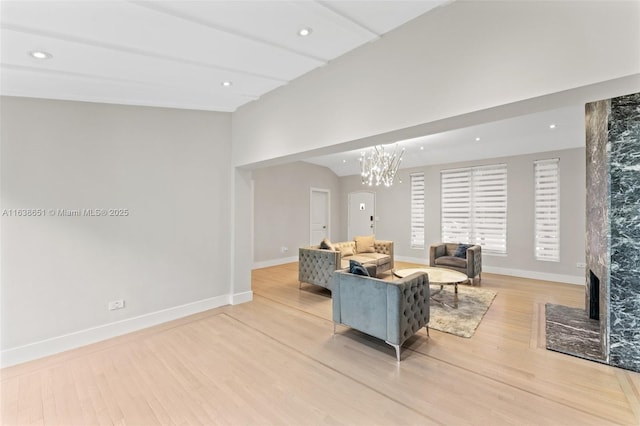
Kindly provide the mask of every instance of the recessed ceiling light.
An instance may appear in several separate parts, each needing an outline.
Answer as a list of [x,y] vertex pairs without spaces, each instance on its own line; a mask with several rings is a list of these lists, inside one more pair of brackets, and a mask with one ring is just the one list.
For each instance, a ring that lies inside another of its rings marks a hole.
[[32,57],[38,59],[49,59],[53,57],[53,55],[47,52],[43,51],[32,51],[28,54]]
[[232,86],[233,83],[230,81],[225,81],[221,83],[223,87],[228,87]]
[[482,139],[480,137],[476,137],[475,139],[476,141],[480,141]]
[[303,28],[302,28],[298,31],[298,35],[302,37],[304,37],[308,36],[312,33],[312,29],[307,27]]
[[345,163],[348,161],[345,159],[343,159],[342,162]]
[[551,124],[550,123],[549,128],[552,129],[556,128],[556,125],[555,124]]
[[420,150],[424,150],[424,147],[422,146],[421,145]]

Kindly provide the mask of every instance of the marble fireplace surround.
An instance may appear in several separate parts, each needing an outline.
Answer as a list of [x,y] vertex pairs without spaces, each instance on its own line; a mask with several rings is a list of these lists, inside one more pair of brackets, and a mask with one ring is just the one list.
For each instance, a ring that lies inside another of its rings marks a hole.
[[585,108],[586,142],[586,220],[586,245],[585,310],[548,304],[546,310],[547,348],[553,350],[635,371],[640,371],[640,92],[629,95],[588,103]]

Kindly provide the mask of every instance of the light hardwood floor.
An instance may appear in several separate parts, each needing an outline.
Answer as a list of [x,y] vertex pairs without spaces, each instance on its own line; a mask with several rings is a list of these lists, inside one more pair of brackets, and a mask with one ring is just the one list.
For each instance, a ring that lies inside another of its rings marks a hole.
[[496,290],[497,296],[472,339],[466,339],[432,330],[429,338],[423,329],[403,346],[401,363],[395,362],[394,349],[381,341],[341,326],[334,337],[329,291],[307,284],[298,290],[296,263],[253,271],[254,302],[224,307],[54,356],[1,370],[2,425],[72,425],[115,424],[119,425],[264,424],[428,425],[432,424],[469,425],[530,424],[567,425],[640,424],[640,374],[544,350],[544,303],[549,302],[583,307],[583,287],[489,274],[483,274],[482,286]]

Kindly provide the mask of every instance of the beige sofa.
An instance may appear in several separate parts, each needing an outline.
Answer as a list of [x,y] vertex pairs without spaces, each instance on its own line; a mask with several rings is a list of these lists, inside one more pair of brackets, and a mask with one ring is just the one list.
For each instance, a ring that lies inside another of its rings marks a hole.
[[357,253],[355,241],[332,243],[336,250],[321,249],[319,245],[299,248],[299,279],[300,285],[304,282],[324,287],[332,290],[333,272],[337,270],[348,270],[350,260],[355,260],[366,266],[376,265],[376,274],[392,270],[394,266],[394,249],[392,241],[380,240],[374,240],[374,253]]

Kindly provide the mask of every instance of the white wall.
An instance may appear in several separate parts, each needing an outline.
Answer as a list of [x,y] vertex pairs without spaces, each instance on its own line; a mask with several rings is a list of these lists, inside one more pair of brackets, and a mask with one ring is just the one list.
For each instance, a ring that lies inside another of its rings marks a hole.
[[[396,182],[391,188],[376,188],[377,226],[376,237],[394,240],[395,255],[399,258],[428,264],[428,245],[441,241],[440,220],[440,171],[446,169],[487,164],[507,163],[508,173],[508,223],[507,236],[508,256],[483,255],[483,269],[489,272],[567,282],[584,283],[584,269],[575,267],[577,262],[585,262],[585,156],[584,147],[567,150],[433,166],[401,170],[398,175],[404,180],[402,184]],[[548,158],[560,158],[561,228],[561,262],[545,262],[534,260],[534,184],[533,161]],[[419,250],[410,248],[410,196],[409,173],[423,172],[425,176],[425,250]],[[363,189],[358,175],[341,178],[343,201],[349,192]],[[344,205],[341,214],[346,216],[347,212]],[[346,223],[342,230],[346,233]]]
[[[299,154],[316,150],[314,154],[358,148],[372,143],[391,142],[400,137],[410,137],[501,118],[636,92],[640,81],[640,2],[617,1],[456,1],[444,7],[438,8],[385,35],[381,39],[357,49],[237,110],[233,115],[234,165],[244,165],[265,162],[281,157],[305,158]],[[472,113],[531,99],[528,104],[492,110],[483,114]],[[541,99],[532,99],[576,88],[581,90]],[[634,76],[623,81],[609,82],[626,76]],[[603,82],[608,83],[595,87],[583,87]]]
[[[309,246],[310,240],[310,188],[316,188],[330,190],[330,240],[339,241],[342,218],[340,214],[341,204],[339,178],[330,170],[324,167],[302,162],[295,162],[290,164],[259,169],[253,172],[254,182],[254,266],[261,267],[297,258],[299,247]],[[280,252],[283,246],[290,250],[286,253]],[[319,240],[313,244],[320,244]]]
[[[228,303],[230,295],[229,271],[231,236],[230,229],[231,153],[230,114],[206,112],[5,97],[1,99],[2,183],[2,209],[46,209],[123,208],[130,212],[127,217],[51,217],[2,217],[1,324],[2,363],[6,365],[107,337],[121,332]],[[107,302],[123,298],[126,304],[123,310],[107,311]]]

